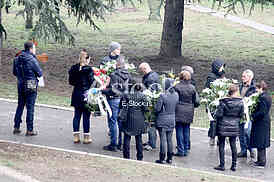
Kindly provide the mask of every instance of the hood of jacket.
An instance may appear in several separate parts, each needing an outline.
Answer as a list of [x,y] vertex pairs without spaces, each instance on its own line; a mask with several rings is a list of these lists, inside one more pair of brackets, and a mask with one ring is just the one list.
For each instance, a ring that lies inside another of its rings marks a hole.
[[223,72],[225,71],[219,72],[219,71],[222,66],[226,67],[225,66],[225,64],[223,60],[217,59],[213,61],[211,67],[212,65],[212,73],[216,74],[216,75],[220,76],[225,73]]

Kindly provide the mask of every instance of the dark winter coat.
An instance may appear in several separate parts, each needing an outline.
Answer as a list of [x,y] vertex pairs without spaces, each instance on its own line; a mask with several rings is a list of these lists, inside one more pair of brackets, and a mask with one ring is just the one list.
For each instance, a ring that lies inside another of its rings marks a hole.
[[259,99],[258,104],[252,115],[253,121],[251,131],[250,145],[254,148],[262,148],[260,149],[266,148],[270,146],[270,134],[271,126],[270,111],[272,102],[272,98],[271,97],[268,93],[264,92],[259,96]]
[[157,128],[162,128],[166,130],[167,131],[172,131],[175,127],[175,112],[176,106],[179,100],[179,97],[177,92],[172,88],[165,93],[166,94],[161,94],[156,104],[154,109],[157,114],[156,125]]
[[148,104],[149,104],[145,96],[142,92],[137,91],[132,94],[128,94],[123,96],[121,100],[121,104],[120,105],[121,109],[126,109],[127,111],[127,119],[126,121],[122,123],[123,131],[127,134],[131,136],[135,136],[144,133],[145,129],[145,118],[144,113],[148,111]]
[[244,114],[244,107],[242,99],[238,97],[229,97],[227,98],[221,99],[220,102],[219,106],[217,107],[217,111],[215,115],[215,116],[217,120],[217,136],[239,136],[240,130],[240,121]]
[[23,87],[23,80],[36,80],[36,84],[38,84],[38,80],[37,77],[41,77],[42,75],[43,74],[36,57],[35,55],[28,51],[22,51],[21,54],[14,59],[13,69],[13,73],[17,78],[18,82],[18,86],[19,92]]
[[212,67],[212,71],[208,74],[206,83],[205,84],[205,88],[210,88],[210,83],[211,83],[217,79],[222,78],[223,74],[224,76],[224,71],[220,72],[219,71],[222,66],[226,66],[225,65],[224,61],[217,59],[214,62],[213,60]]
[[158,90],[159,86],[156,84],[160,84],[160,81],[158,73],[152,71],[148,73],[143,76],[142,82],[148,90],[148,88],[151,88],[151,90]]
[[110,74],[110,82],[106,89],[101,92],[107,96],[107,99],[121,98],[123,94],[126,94],[129,90],[129,84],[132,83],[132,77],[129,72],[125,69],[117,68],[114,72]]
[[179,102],[176,106],[175,117],[175,121],[179,123],[191,123],[193,122],[194,112],[194,104],[198,106],[199,104],[195,102],[198,102],[198,99],[195,97],[198,95],[195,88],[191,83],[191,81],[180,81],[175,87],[175,91],[178,93],[179,97]]
[[83,66],[81,70],[80,69],[80,63],[73,65],[69,71],[69,84],[73,86],[74,86],[71,99],[71,106],[78,107],[83,107],[85,102],[84,101],[84,94],[91,86],[94,80],[94,76],[92,67],[88,66]]
[[[256,92],[256,88],[254,80],[252,80],[251,83],[244,96],[247,97],[248,97],[254,93]],[[239,87],[239,90],[241,94],[244,85],[242,82]]]

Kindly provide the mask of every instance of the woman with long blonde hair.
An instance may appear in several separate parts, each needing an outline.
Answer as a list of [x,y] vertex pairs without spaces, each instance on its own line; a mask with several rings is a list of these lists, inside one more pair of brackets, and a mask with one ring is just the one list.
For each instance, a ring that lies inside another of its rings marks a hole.
[[79,131],[81,118],[83,115],[83,125],[84,139],[82,143],[87,144],[91,143],[90,130],[90,120],[91,112],[87,110],[84,106],[85,102],[84,101],[84,94],[91,86],[94,80],[93,70],[91,66],[89,66],[90,61],[90,57],[86,51],[87,50],[83,50],[80,52],[79,59],[79,63],[73,65],[69,71],[69,84],[73,86],[74,86],[71,99],[71,106],[75,107],[73,122],[73,127],[74,143],[80,143],[80,129]]

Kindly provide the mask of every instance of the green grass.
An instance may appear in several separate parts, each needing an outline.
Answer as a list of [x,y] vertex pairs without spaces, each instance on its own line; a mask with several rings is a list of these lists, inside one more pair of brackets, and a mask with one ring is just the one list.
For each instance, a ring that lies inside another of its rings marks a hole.
[[[37,103],[41,104],[45,104],[61,106],[69,107],[70,105],[70,97],[61,96],[57,96],[47,92],[39,91],[38,94],[37,99]],[[15,84],[14,85],[3,83],[1,83],[0,86],[0,98],[4,98],[17,100],[17,88]]]
[[[274,38],[271,34],[265,33],[225,20],[205,14],[196,12],[186,9],[183,36],[183,55],[194,59],[209,60],[217,57],[221,57],[227,61],[232,60],[237,61],[246,60],[269,64],[274,64]],[[98,58],[105,54],[109,43],[112,39],[122,44],[122,52],[128,57],[134,57],[141,60],[143,56],[155,55],[159,53],[160,44],[162,29],[162,23],[152,23],[147,21],[148,13],[148,8],[145,2],[143,5],[137,4],[138,10],[129,12],[124,10],[116,11],[118,12],[106,16],[106,21],[97,20],[96,23],[100,27],[102,32],[94,31],[87,25],[82,23],[76,27],[74,18],[66,18],[66,23],[76,37],[76,44],[77,48],[88,48]],[[23,43],[29,35],[25,32],[23,23],[24,21],[22,17],[15,18],[15,14],[18,9],[14,9],[10,15],[3,14],[4,19],[3,22],[7,27],[8,35],[8,41],[4,42],[4,47],[13,47],[22,48]],[[40,42],[38,50],[45,52],[57,52],[69,48],[65,45],[61,45],[50,42],[47,44]],[[272,23],[274,10],[269,13],[267,8],[261,19],[263,24],[263,20],[267,20]],[[257,18],[259,23],[260,17],[258,13],[252,17]],[[161,13],[163,17],[163,9]]]

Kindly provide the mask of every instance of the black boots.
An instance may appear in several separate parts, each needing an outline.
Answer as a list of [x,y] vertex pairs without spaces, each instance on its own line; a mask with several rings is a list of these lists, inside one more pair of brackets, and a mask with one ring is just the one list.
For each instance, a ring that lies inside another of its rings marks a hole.
[[167,158],[166,163],[171,164],[172,164],[172,159],[173,153],[167,153]]
[[156,160],[155,162],[160,164],[164,164],[165,157],[165,153],[159,153],[159,160]]

